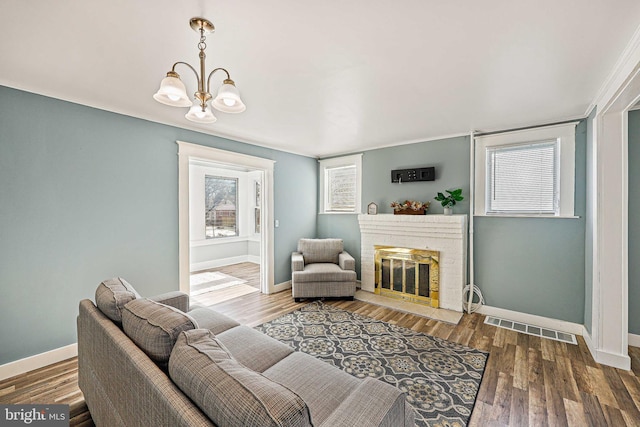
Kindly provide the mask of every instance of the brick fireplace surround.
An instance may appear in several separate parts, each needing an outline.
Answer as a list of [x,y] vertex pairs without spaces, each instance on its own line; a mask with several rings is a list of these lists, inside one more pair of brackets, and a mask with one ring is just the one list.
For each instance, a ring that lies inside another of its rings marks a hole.
[[374,268],[374,245],[381,245],[419,249],[426,249],[440,251],[440,308],[462,312],[462,299],[463,289],[466,284],[467,268],[467,215],[403,215],[381,214],[377,215],[358,215],[361,234],[361,289],[373,293],[375,289]]

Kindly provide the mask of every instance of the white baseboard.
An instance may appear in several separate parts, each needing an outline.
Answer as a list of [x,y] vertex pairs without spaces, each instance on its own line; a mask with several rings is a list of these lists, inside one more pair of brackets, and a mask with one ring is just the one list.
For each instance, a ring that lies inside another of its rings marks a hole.
[[[631,360],[628,354],[622,354],[612,353],[596,349],[596,347],[590,334],[583,324],[583,337],[592,356],[596,362],[602,364],[620,369],[629,370],[631,369]],[[640,344],[640,335],[629,334],[629,343],[631,346],[632,336],[633,335],[634,339],[638,339]]]
[[584,325],[583,326],[583,331],[582,335],[589,350],[595,361],[596,359],[596,355],[597,353],[596,348],[591,335]]
[[276,283],[273,287],[273,292],[271,293],[276,293],[281,292],[286,290],[291,289],[292,285],[290,280],[277,284]]
[[190,264],[190,272],[205,270],[215,268],[246,262],[252,262],[249,255],[241,255],[239,256],[225,258]]
[[640,347],[640,335],[633,334],[629,333],[628,336],[628,344],[631,345],[629,346]]
[[77,356],[78,352],[76,343],[66,346],[15,361],[0,366],[0,381],[37,369]]
[[483,305],[478,312],[483,314],[520,322],[551,329],[572,333],[576,335],[582,335],[584,329],[583,325],[557,319],[549,318],[541,316],[514,311],[491,306]]
[[247,258],[247,262],[250,262],[256,264],[260,264],[261,260],[260,256],[252,255],[248,255]]

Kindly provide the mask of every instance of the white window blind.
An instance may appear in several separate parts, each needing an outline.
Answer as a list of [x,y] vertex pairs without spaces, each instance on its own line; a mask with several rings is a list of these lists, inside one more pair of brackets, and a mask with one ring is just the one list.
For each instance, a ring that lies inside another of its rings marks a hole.
[[487,147],[486,158],[487,162],[486,173],[486,201],[487,213],[544,214],[559,215],[559,179],[558,140],[552,140],[516,145]]
[[329,167],[325,168],[325,183],[327,191],[326,211],[333,212],[354,212],[356,209],[356,199],[357,195],[356,182],[356,176],[357,170],[355,165],[347,165],[349,166]]

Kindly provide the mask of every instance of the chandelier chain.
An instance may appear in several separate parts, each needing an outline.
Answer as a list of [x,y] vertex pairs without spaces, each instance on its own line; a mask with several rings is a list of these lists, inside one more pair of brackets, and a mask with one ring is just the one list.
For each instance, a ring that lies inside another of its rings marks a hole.
[[198,44],[198,49],[202,51],[204,51],[205,50],[207,46],[206,43],[206,39],[205,32],[204,28],[200,28],[200,31],[201,35],[200,40]]

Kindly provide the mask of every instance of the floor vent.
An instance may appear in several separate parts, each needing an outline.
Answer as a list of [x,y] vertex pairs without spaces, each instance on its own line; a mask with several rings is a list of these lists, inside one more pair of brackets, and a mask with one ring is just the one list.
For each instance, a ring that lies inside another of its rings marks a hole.
[[486,316],[484,323],[503,328],[531,335],[577,345],[576,335],[547,328],[537,326],[489,316]]

